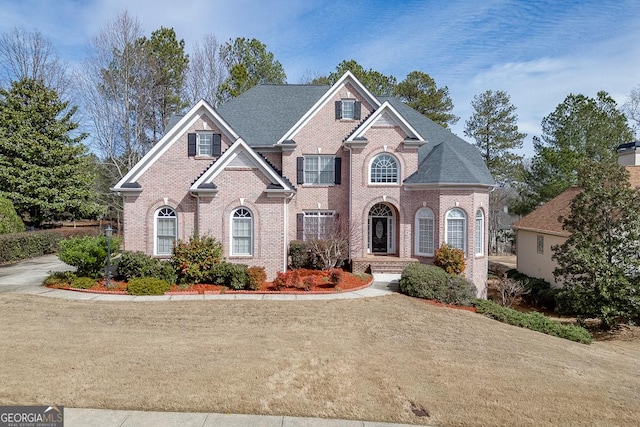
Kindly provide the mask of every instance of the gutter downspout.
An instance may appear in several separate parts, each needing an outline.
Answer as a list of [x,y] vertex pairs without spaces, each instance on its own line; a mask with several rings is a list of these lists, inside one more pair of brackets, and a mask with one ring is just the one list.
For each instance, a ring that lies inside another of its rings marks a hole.
[[354,240],[351,234],[353,233],[354,227],[352,227],[352,148],[348,146],[343,147],[349,151],[349,186],[348,207],[349,219],[348,217],[349,237],[349,244],[348,255],[349,261],[352,261],[352,246],[351,242]]

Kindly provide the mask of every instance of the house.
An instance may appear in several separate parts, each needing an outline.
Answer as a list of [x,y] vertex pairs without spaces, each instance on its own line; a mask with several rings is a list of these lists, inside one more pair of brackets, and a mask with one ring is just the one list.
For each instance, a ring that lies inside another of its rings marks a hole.
[[212,236],[223,242],[226,257],[229,261],[265,267],[268,276],[273,279],[277,271],[286,271],[289,242],[317,238],[338,219],[349,221],[351,232],[350,256],[354,271],[382,271],[416,261],[431,263],[436,249],[445,242],[464,250],[467,260],[466,276],[474,282],[480,295],[484,295],[487,275],[487,253],[486,249],[488,194],[494,182],[476,148],[394,98],[375,97],[348,71],[332,86],[298,85],[258,85],[216,109],[202,100],[169,128],[161,140],[112,188],[124,198],[124,244],[126,250],[138,250],[157,257],[169,257],[174,239],[187,239],[195,233]]
[[[582,190],[577,187],[571,187],[516,222],[512,226],[516,233],[517,251],[517,271],[532,277],[541,278],[550,283],[554,288],[558,286],[552,273],[559,265],[552,259],[553,253],[551,247],[564,243],[570,235],[562,226],[559,217],[568,217],[571,210],[570,206],[572,199]],[[640,187],[640,162],[640,146],[640,142],[623,144],[618,147],[618,163],[626,168],[630,175],[630,184],[636,188]]]

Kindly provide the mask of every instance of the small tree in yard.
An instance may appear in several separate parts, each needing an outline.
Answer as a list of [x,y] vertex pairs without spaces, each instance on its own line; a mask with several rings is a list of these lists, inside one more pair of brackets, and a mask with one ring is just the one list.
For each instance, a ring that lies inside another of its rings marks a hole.
[[357,235],[355,227],[351,226],[346,219],[336,218],[332,225],[326,229],[319,239],[314,239],[307,242],[307,246],[313,256],[320,260],[323,269],[328,270],[334,267],[338,267],[349,258],[349,245],[354,244],[354,240]]
[[441,247],[436,250],[434,261],[434,265],[435,265],[443,269],[448,273],[454,275],[460,275],[465,271],[466,265],[464,258],[464,252],[445,243]]
[[564,298],[581,321],[586,318],[601,319],[603,327],[610,328],[618,322],[640,322],[640,214],[640,191],[630,187],[628,171],[616,164],[587,164],[578,177],[583,191],[574,198],[571,204],[571,214],[566,218],[561,218],[564,229],[571,233],[565,243],[553,247],[554,257],[559,266],[554,272],[557,281],[565,287]]

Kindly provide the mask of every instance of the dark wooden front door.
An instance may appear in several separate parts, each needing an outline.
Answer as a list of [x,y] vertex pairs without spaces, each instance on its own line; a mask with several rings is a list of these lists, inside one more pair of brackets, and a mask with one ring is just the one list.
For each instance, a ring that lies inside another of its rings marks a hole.
[[372,217],[371,220],[372,245],[372,253],[386,253],[387,251],[388,243],[387,238],[388,240],[387,217]]

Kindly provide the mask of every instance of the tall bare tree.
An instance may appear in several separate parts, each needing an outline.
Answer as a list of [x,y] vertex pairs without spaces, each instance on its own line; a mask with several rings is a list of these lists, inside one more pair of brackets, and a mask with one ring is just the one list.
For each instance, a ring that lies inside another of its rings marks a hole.
[[67,65],[61,61],[50,40],[37,30],[28,30],[17,26],[11,31],[0,35],[0,77],[2,86],[6,88],[13,82],[29,79],[43,82],[47,87],[57,92],[59,96],[63,97],[69,87],[70,80]]
[[215,106],[217,101],[217,92],[219,87],[227,76],[227,71],[220,57],[220,46],[216,38],[213,34],[208,34],[203,38],[202,43],[196,43],[192,51],[189,56],[189,64],[183,90],[183,99],[190,107],[202,99]]

